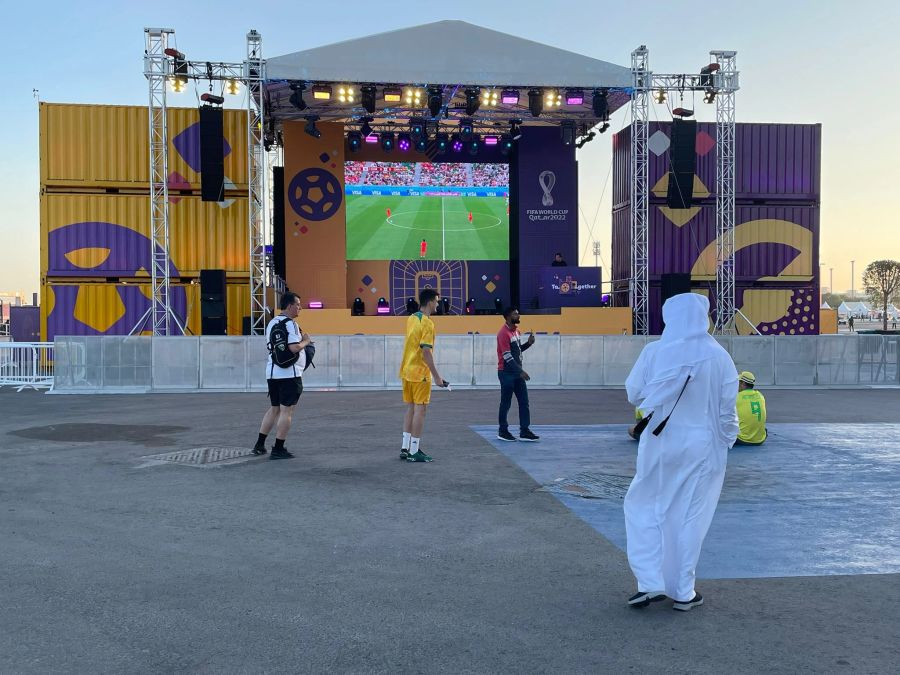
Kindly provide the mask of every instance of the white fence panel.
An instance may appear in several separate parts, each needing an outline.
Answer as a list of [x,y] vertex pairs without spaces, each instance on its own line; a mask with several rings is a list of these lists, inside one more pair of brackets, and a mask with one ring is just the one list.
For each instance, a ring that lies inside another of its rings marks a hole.
[[0,386],[15,386],[19,392],[26,388],[41,389],[53,387],[53,343],[43,342],[24,343],[10,342],[1,342],[0,347]]
[[603,350],[604,336],[560,336],[561,362],[561,383],[565,386],[601,386],[603,382],[604,361]]

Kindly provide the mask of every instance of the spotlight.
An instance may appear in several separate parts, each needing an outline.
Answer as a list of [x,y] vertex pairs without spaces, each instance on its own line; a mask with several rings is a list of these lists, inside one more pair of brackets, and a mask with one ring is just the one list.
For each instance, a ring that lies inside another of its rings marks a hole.
[[417,109],[422,107],[422,103],[423,93],[421,89],[412,87],[406,89],[405,96],[405,102],[407,107]]
[[390,313],[390,307],[388,301],[383,297],[379,297],[377,304],[376,313],[379,315],[385,315]]
[[481,94],[481,105],[485,107],[495,107],[499,104],[500,97],[499,91],[486,89]]
[[292,83],[290,86],[292,93],[289,100],[290,104],[298,110],[303,111],[308,107],[302,96],[302,92],[305,90],[305,86],[301,83]]
[[359,151],[362,145],[362,133],[359,131],[350,131],[347,135],[347,139],[348,147],[351,153],[354,153]]
[[472,139],[474,125],[472,119],[464,118],[459,121],[459,134],[460,138],[464,143]]
[[479,96],[481,91],[477,88],[468,88],[465,90],[466,108],[465,106],[466,114],[470,116],[475,114],[479,107],[480,103]]
[[373,132],[368,135],[364,136],[365,143],[370,144],[379,144],[379,136]]
[[550,108],[559,107],[562,103],[562,95],[557,91],[552,90],[548,90],[545,95],[544,99],[546,108]]
[[365,313],[365,304],[360,297],[356,297],[353,302],[352,309],[352,316],[363,316]]
[[340,103],[348,104],[353,104],[355,100],[355,91],[351,86],[347,85],[340,85],[338,88],[338,93],[337,98]]
[[422,138],[414,143],[416,151],[423,153],[427,150],[428,142],[426,139]]
[[592,107],[594,115],[600,120],[606,122],[609,118],[608,89],[600,89],[594,91],[592,97]]
[[308,304],[308,308],[311,309],[323,309],[325,304],[321,301],[310,301]]
[[513,142],[512,137],[508,134],[504,134],[500,136],[499,145],[501,155],[505,156],[509,154],[513,147]]
[[484,145],[489,146],[494,146],[498,145],[499,141],[499,137],[495,135],[486,135],[483,139]]
[[224,97],[213,94],[208,92],[201,95],[200,99],[206,103],[212,105],[223,105],[225,100]]
[[427,101],[429,112],[432,118],[437,118],[439,115],[443,105],[442,94],[442,87],[428,87],[427,94],[428,98]]
[[182,61],[186,58],[184,53],[181,52],[174,48],[167,48],[163,51],[165,55],[173,57],[176,60]]
[[186,86],[187,82],[186,78],[176,76],[169,79],[170,86],[173,93],[182,93]]
[[474,314],[475,308],[475,301],[474,297],[470,297],[468,301],[465,304],[465,314],[471,315]]
[[710,104],[714,102],[716,97],[716,92],[712,89],[707,89],[703,98],[704,103]]
[[660,88],[653,95],[655,100],[657,104],[662,104],[666,102],[667,98],[667,93],[664,88]]
[[450,145],[450,141],[449,137],[447,133],[440,132],[435,135],[435,147],[439,155],[445,154]]
[[448,298],[444,297],[441,299],[441,303],[442,313],[445,315],[450,315],[450,302]]
[[584,102],[584,94],[582,90],[577,90],[569,89],[566,93],[566,105],[574,106],[577,105],[582,105]]
[[380,137],[380,142],[382,150],[387,153],[392,152],[394,145],[394,136],[393,132],[381,132]]
[[509,90],[503,90],[501,94],[501,101],[503,105],[517,105],[519,101],[519,91],[514,89]]
[[228,79],[225,83],[225,91],[230,95],[238,95],[240,92],[240,84],[239,80],[232,79]]
[[503,303],[501,298],[495,296],[494,303],[495,313],[499,315],[503,313]]
[[539,117],[543,110],[543,95],[541,89],[533,89],[528,92],[529,104],[529,109],[533,117]]
[[560,130],[561,134],[561,138],[563,145],[568,146],[574,145],[576,140],[576,130],[575,123],[571,121],[564,121],[561,125]]
[[188,66],[185,55],[176,49],[168,48],[163,51],[168,56],[173,57],[173,76],[170,80],[171,87],[174,93],[181,93],[187,85]]
[[361,87],[361,103],[366,112],[370,113],[374,113],[376,109],[376,87],[373,85],[365,85]]
[[472,139],[466,143],[467,148],[470,155],[474,156],[478,154],[480,148],[480,144],[477,133]]
[[409,134],[405,133],[398,134],[397,146],[400,151],[405,152],[409,151],[412,145],[411,139]]
[[327,85],[317,85],[312,87],[313,97],[316,100],[330,100],[332,96],[332,87]]
[[407,314],[411,315],[416,313],[419,309],[419,306],[415,299],[411,297],[409,297],[406,302],[406,308]]
[[673,116],[683,118],[691,117],[694,115],[694,111],[690,109],[682,108],[684,107],[675,108],[672,112]]
[[521,126],[523,121],[519,119],[515,119],[510,122],[510,134],[513,141],[519,140],[522,136]]
[[383,88],[383,98],[385,102],[396,103],[401,102],[402,98],[402,90],[399,88]]
[[312,115],[307,117],[307,121],[304,130],[307,134],[315,138],[321,138],[321,131],[317,129],[316,124],[320,117]]
[[462,140],[460,139],[459,134],[453,134],[452,138],[451,147],[452,151],[458,153],[462,151],[464,145]]
[[412,117],[409,122],[410,135],[413,141],[417,142],[423,138],[427,139],[427,130],[424,118]]
[[370,124],[373,119],[369,117],[363,117],[359,119],[362,123],[360,129],[361,134],[366,138],[372,135],[372,128]]

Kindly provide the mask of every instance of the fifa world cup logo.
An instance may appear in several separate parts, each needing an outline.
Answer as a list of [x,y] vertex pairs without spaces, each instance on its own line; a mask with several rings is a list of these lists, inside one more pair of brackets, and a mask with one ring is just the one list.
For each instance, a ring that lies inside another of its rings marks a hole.
[[547,170],[540,172],[538,179],[539,184],[543,192],[542,201],[543,206],[553,206],[554,200],[551,193],[556,181],[556,177],[554,172]]

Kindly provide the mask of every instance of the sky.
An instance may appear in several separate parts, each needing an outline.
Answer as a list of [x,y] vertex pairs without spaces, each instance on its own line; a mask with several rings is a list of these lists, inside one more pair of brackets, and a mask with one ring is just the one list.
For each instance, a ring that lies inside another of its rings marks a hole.
[[[858,291],[864,265],[878,258],[900,259],[900,220],[896,206],[900,192],[900,128],[900,90],[894,69],[900,61],[900,4],[886,0],[859,0],[855,2],[759,1],[608,2],[601,0],[524,2],[514,7],[508,2],[459,0],[433,4],[385,1],[237,3],[233,1],[128,3],[100,1],[78,3],[50,1],[7,4],[3,14],[7,25],[7,83],[0,104],[0,149],[0,291],[39,291],[39,175],[37,89],[41,100],[50,102],[147,105],[147,86],[142,73],[143,27],[174,27],[178,47],[192,58],[240,62],[244,57],[246,32],[253,27],[262,34],[264,55],[275,56],[366,35],[445,19],[458,19],[622,65],[630,65],[630,52],[641,43],[649,47],[651,69],[657,72],[695,72],[708,61],[710,49],[735,49],[742,82],[736,104],[738,122],[822,123],[823,133],[820,255],[825,287],[832,273],[836,291],[851,288],[851,260],[856,260],[855,287]],[[629,121],[627,108],[614,115],[612,129],[578,151],[580,179],[580,264],[593,264],[592,241],[601,242],[601,264],[607,271],[611,262],[611,134]],[[714,106],[699,105],[698,120],[714,121]],[[665,106],[653,106],[650,119],[667,119]]]

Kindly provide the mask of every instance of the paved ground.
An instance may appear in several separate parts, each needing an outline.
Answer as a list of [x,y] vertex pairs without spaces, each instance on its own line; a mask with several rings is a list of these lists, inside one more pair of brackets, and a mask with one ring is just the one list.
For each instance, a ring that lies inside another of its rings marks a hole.
[[[900,574],[883,574],[704,580],[705,606],[682,616],[663,603],[640,613],[623,606],[634,587],[623,553],[469,427],[494,423],[496,396],[489,392],[436,392],[425,447],[438,458],[431,466],[397,462],[399,393],[307,393],[290,446],[299,456],[290,462],[251,461],[211,470],[175,465],[144,466],[143,456],[204,446],[236,446],[253,442],[264,395],[53,396],[3,391],[0,402],[0,673],[249,672],[655,672],[695,673],[820,672],[887,673],[900,661]],[[898,390],[769,392],[771,423],[881,424],[896,421],[900,395]],[[532,394],[535,425],[610,425],[628,420],[630,410],[620,391],[539,391]],[[900,447],[896,432],[880,426],[872,447]],[[897,537],[896,520],[884,534]],[[838,536],[822,544],[845,546]]]

